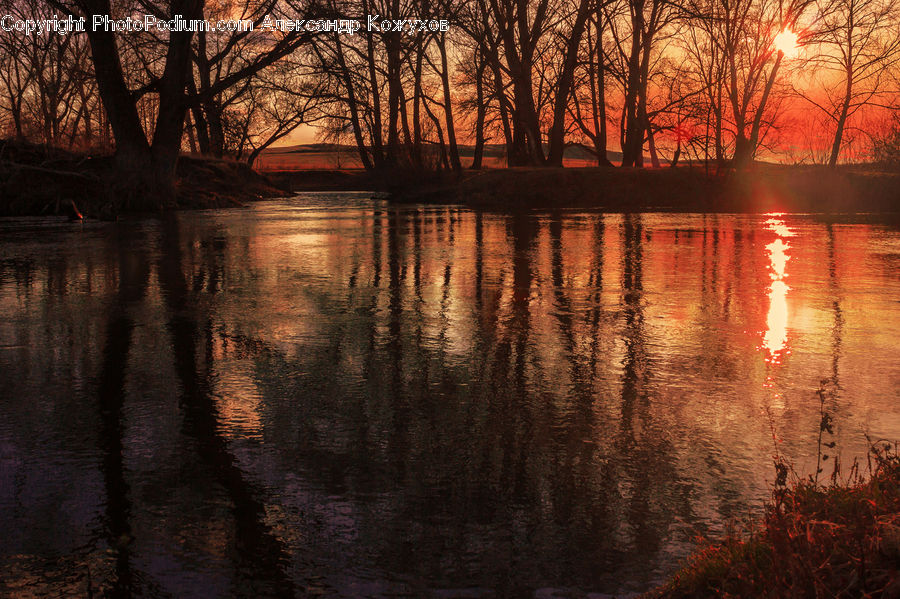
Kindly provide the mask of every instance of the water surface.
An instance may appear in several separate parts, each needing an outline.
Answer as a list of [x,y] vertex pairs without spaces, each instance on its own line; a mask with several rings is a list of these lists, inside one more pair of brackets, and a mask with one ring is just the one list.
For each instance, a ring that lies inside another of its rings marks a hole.
[[836,424],[824,476],[839,453],[845,466],[866,451],[866,437],[900,439],[898,339],[900,335],[900,232],[869,217],[833,222],[805,215],[620,214],[570,213],[500,216],[450,207],[396,207],[360,194],[310,194],[242,209],[184,213],[170,219],[81,225],[34,220],[0,220],[0,595],[53,596],[108,592],[151,596],[512,597],[645,591],[672,573],[700,535],[719,535],[727,523],[758,510],[773,478],[772,454],[783,454],[803,477],[815,470],[821,409],[831,412]]

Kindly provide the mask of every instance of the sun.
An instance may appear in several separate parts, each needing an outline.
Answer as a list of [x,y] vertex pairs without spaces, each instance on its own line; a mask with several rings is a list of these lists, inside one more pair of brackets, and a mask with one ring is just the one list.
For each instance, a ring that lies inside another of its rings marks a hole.
[[796,58],[799,54],[798,36],[795,32],[785,29],[775,36],[774,41],[774,45],[775,49],[783,53],[785,58]]

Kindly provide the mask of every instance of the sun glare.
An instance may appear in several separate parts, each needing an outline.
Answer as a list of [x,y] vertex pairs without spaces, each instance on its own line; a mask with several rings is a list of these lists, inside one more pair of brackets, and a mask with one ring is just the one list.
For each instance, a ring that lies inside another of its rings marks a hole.
[[786,29],[779,33],[774,39],[774,47],[779,51],[783,53],[785,58],[796,58],[799,54],[798,37],[796,33]]
[[766,221],[766,227],[778,235],[775,240],[765,246],[769,259],[771,283],[768,291],[769,303],[766,326],[763,338],[763,345],[767,351],[766,361],[772,364],[779,364],[783,354],[790,353],[788,346],[788,313],[787,294],[790,289],[785,280],[787,276],[786,266],[790,258],[788,251],[791,246],[782,238],[795,235],[782,219],[771,218]]

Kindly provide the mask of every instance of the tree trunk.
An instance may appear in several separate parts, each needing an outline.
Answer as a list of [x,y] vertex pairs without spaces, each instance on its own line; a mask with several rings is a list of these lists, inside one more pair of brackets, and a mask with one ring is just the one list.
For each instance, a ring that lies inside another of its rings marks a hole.
[[340,67],[344,84],[348,94],[347,101],[350,112],[351,127],[353,131],[354,137],[363,167],[367,170],[372,170],[373,166],[368,154],[362,132],[355,92],[349,70],[346,63],[342,46],[340,40],[340,35],[336,34],[334,37],[336,45],[336,52]]
[[[382,133],[382,118],[381,95],[377,73],[373,33],[365,29],[366,41],[366,59],[368,71],[370,91],[372,102],[372,120],[371,137],[374,168],[383,168],[385,160]],[[363,0],[363,12],[371,15],[368,0]]]
[[412,145],[412,138],[408,115],[406,93],[402,84],[399,87],[399,109],[400,119],[403,135],[403,143],[404,151],[402,156],[405,163],[409,163],[410,153],[410,149]]
[[[154,176],[160,178],[160,192],[164,195],[159,200],[165,204],[174,203],[175,197],[174,189],[176,165],[182,142],[185,112],[187,108],[185,95],[191,55],[191,32],[172,32],[169,37],[165,67],[159,86],[159,104],[156,125],[151,146],[152,168]],[[188,19],[202,19],[201,0],[184,0],[180,2],[172,2],[172,10]]]
[[[676,147],[672,160],[670,164],[670,168],[676,168],[680,158],[681,152],[681,139],[679,136]],[[690,155],[688,155],[688,161],[690,166]]]
[[423,100],[422,79],[422,75],[424,55],[425,48],[422,42],[422,36],[418,35],[416,43],[416,53],[414,73],[413,94],[413,139],[412,156],[413,164],[418,168],[424,167],[422,148],[422,141],[421,104]]
[[[88,29],[87,33],[100,97],[115,141],[115,163],[118,173],[113,186],[121,190],[117,195],[124,206],[141,209],[157,207],[157,198],[151,197],[144,185],[153,183],[147,168],[150,162],[150,147],[139,117],[136,104],[133,100],[124,77],[117,42],[113,33],[105,31]],[[85,2],[87,10],[95,14],[111,14],[108,0]]]
[[484,73],[485,65],[484,58],[475,57],[478,62],[476,69],[476,112],[475,135],[475,143],[473,159],[472,170],[480,170],[482,166],[485,141],[484,127],[485,123],[487,109],[484,94]]
[[563,66],[558,78],[556,94],[554,99],[553,118],[550,132],[547,165],[562,167],[565,147],[565,116],[574,77],[574,71],[577,64],[578,51],[586,26],[591,4],[589,0],[581,0],[578,9],[567,43]]
[[545,162],[541,140],[540,124],[534,102],[530,69],[520,65],[512,72],[514,97],[514,141],[518,133],[519,143],[517,148],[520,152],[517,161],[520,165],[541,165]]
[[602,32],[601,25],[603,17],[601,5],[598,1],[595,14],[597,31],[596,52],[596,87],[594,81],[591,82],[594,129],[593,140],[598,166],[605,167],[613,166],[608,158],[607,135],[607,116],[605,100],[605,57],[602,46]]
[[714,125],[715,145],[715,155],[717,163],[721,165],[725,159],[725,153],[723,139],[723,124],[722,83],[720,80],[717,84],[717,102],[714,108],[714,113],[715,121]]
[[843,133],[848,115],[852,95],[853,77],[852,67],[847,67],[846,80],[845,96],[841,106],[841,111],[837,121],[836,130],[828,163],[828,166],[832,168],[836,166],[839,156]]
[[200,91],[206,98],[202,106],[208,130],[208,153],[215,157],[220,158],[224,155],[224,149],[225,143],[222,116],[222,109],[219,105],[214,95],[208,95],[212,82],[211,68],[207,55],[206,33],[201,31],[198,35],[197,68],[200,80]]
[[737,141],[734,161],[736,169],[745,170],[750,167],[755,156],[759,141],[759,135],[763,116],[767,102],[783,57],[783,52],[779,50],[771,72],[767,81],[761,98],[752,122],[750,136],[747,138],[740,134]]
[[[127,86],[122,69],[117,42],[113,33],[104,31],[88,29],[87,34],[90,45],[99,94],[116,142],[116,160],[123,165],[138,163],[149,158],[149,145],[140,121],[136,105]],[[97,0],[85,3],[88,10],[96,14],[110,14],[109,0]]]
[[449,157],[451,166],[454,171],[458,173],[462,170],[457,144],[453,115],[451,94],[449,76],[449,70],[446,47],[446,35],[442,32],[438,39],[438,44],[441,60],[441,76],[443,91],[444,109],[445,119],[447,130],[447,141],[449,149]]
[[647,125],[646,131],[651,160],[651,166],[654,168],[660,168],[660,164],[655,144],[655,138],[651,127],[646,116],[644,119]]
[[[87,33],[99,91],[116,143],[115,163],[119,172],[115,186],[123,191],[117,194],[128,207],[146,209],[173,205],[175,200],[175,168],[181,145],[186,108],[185,91],[189,71],[191,32],[172,32],[169,38],[165,66],[158,85],[159,103],[152,143],[148,143],[134,100],[125,80],[115,34],[100,29],[94,30],[89,29]],[[178,14],[189,20],[202,18],[202,3],[198,0],[173,1],[171,7],[174,14]],[[110,0],[91,0],[84,3],[86,11],[93,14],[110,14]]]
[[399,133],[401,100],[400,95],[400,88],[399,51],[396,47],[397,42],[388,37],[385,41],[387,49],[388,103],[388,126],[387,159],[389,166],[396,167],[399,162]]
[[[198,149],[201,154],[206,155],[210,154],[210,142],[208,126],[202,109],[199,104],[191,107],[190,111],[193,119],[194,130],[196,134]],[[191,94],[197,94],[196,84],[190,76],[188,82],[188,89]]]
[[643,141],[644,128],[640,126],[638,112],[638,90],[640,83],[640,56],[643,21],[642,17],[643,3],[639,1],[634,9],[635,13],[632,19],[632,44],[628,64],[628,78],[623,110],[625,126],[622,148],[623,157],[622,166],[627,167],[637,166],[638,158]]
[[517,153],[516,142],[513,131],[512,116],[512,109],[509,103],[504,90],[499,65],[499,60],[497,56],[491,56],[491,69],[493,77],[495,94],[497,98],[503,131],[507,157],[507,166],[515,166]]

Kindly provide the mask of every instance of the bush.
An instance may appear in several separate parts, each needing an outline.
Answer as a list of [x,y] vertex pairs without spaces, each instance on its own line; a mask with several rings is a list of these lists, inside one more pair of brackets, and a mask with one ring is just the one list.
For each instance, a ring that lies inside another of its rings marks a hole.
[[880,443],[872,446],[868,477],[854,471],[846,482],[832,481],[824,486],[811,479],[798,480],[795,484],[775,489],[762,522],[740,534],[732,533],[723,541],[707,544],[668,585],[647,595],[654,598],[741,597],[796,598],[841,597],[900,597],[900,460],[895,447]]
[[[866,466],[862,471],[856,461],[845,478],[841,476],[840,463],[832,454],[835,443],[826,440],[833,435],[832,418],[826,407],[835,389],[824,379],[817,392],[820,402],[817,471],[808,477],[789,480],[792,469],[776,449],[774,460],[776,476],[771,499],[766,506],[763,521],[753,522],[741,532],[731,532],[721,541],[704,543],[689,563],[665,586],[649,593],[648,597],[674,599],[725,597],[812,598],[829,597],[900,597],[900,454],[896,445],[872,441]],[[827,483],[820,482],[824,464],[830,459],[833,471]]]
[[900,170],[900,114],[895,114],[891,124],[886,135],[873,140],[873,157],[876,163],[886,168],[893,170]]

